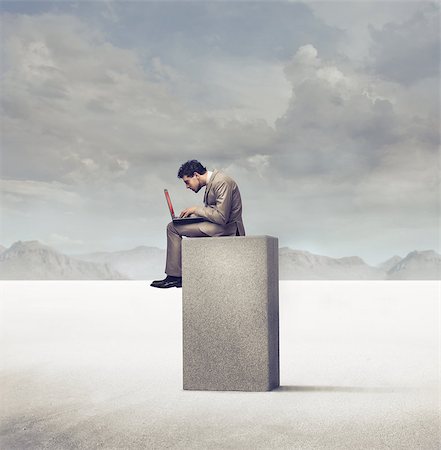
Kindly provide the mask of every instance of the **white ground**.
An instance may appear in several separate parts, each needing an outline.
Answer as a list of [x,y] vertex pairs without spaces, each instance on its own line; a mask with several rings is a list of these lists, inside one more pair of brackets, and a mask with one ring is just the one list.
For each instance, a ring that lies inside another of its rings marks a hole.
[[382,281],[284,281],[280,283],[280,333],[281,389],[266,393],[182,391],[181,290],[154,290],[145,282],[126,281],[36,282],[1,282],[1,449],[133,448],[170,449],[435,449],[440,447],[439,396],[439,310],[440,282]]

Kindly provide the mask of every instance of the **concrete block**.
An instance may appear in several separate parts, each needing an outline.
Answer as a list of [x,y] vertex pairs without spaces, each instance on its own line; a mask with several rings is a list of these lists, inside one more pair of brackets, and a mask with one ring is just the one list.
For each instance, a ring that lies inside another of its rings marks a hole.
[[246,236],[242,237],[215,237],[183,239],[182,257],[183,281],[183,386],[186,390],[266,391],[279,387],[279,316],[278,239],[270,236]]

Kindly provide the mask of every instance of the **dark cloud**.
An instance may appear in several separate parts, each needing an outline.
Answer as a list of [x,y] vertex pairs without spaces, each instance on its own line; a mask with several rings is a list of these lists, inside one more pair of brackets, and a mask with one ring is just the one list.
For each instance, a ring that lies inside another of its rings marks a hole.
[[285,70],[293,85],[293,95],[286,113],[277,122],[279,153],[277,157],[279,169],[284,173],[305,174],[330,174],[345,177],[349,174],[355,180],[381,165],[384,156],[389,148],[401,140],[404,132],[403,118],[395,111],[391,101],[385,98],[376,98],[369,94],[370,82],[351,70],[341,69],[332,64],[321,60],[313,46],[308,45],[300,48],[290,65]]
[[40,14],[46,12],[60,14],[74,14],[93,28],[105,29],[109,41],[118,46],[129,48],[137,48],[151,55],[161,55],[171,62],[170,57],[178,58],[184,56],[191,57],[227,55],[246,58],[277,59],[285,59],[292,55],[296,48],[306,42],[319,46],[324,55],[332,53],[336,42],[342,38],[344,33],[336,28],[328,26],[315,16],[307,5],[299,2],[202,2],[198,1],[134,2],[107,1],[99,2],[48,2],[4,1],[1,10],[13,13]]
[[371,51],[373,69],[379,74],[404,84],[410,84],[429,77],[439,77],[440,69],[440,13],[439,4],[422,2],[421,9],[409,19],[401,23],[388,23],[379,29],[370,26],[370,33],[373,41]]
[[[120,22],[113,30],[112,39],[117,39],[120,45],[138,46],[140,41],[144,41],[151,49],[169,57],[180,52],[184,55],[215,56],[226,54],[243,58],[284,59],[290,56],[297,47],[305,42],[310,42],[323,46],[323,52],[332,51],[332,43],[341,38],[342,33],[334,28],[327,26],[313,15],[307,5],[301,3],[277,2],[184,2],[173,2],[117,3],[112,4]],[[123,30],[128,23],[131,28],[131,33],[127,35]]]

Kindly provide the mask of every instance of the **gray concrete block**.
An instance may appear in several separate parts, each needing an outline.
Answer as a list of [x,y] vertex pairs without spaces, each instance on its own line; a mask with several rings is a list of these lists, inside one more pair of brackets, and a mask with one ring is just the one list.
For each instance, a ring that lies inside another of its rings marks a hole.
[[279,316],[278,239],[270,236],[247,236],[243,237],[188,238],[183,240],[182,264],[183,272],[183,388],[188,390],[268,391],[279,386]]

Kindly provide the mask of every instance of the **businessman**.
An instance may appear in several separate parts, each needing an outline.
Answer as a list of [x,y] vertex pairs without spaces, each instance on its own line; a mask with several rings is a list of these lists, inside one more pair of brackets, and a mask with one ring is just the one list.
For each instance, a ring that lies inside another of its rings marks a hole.
[[178,178],[182,179],[187,188],[197,193],[201,188],[205,186],[204,206],[193,206],[185,209],[180,213],[180,217],[186,217],[192,215],[202,217],[206,221],[189,224],[174,224],[170,222],[167,227],[167,256],[165,272],[167,276],[162,280],[156,280],[151,283],[152,287],[161,288],[182,287],[181,251],[182,237],[235,236],[245,236],[245,231],[242,219],[242,205],[240,191],[235,181],[220,171],[208,171],[198,160],[190,160],[183,164],[178,171]]

